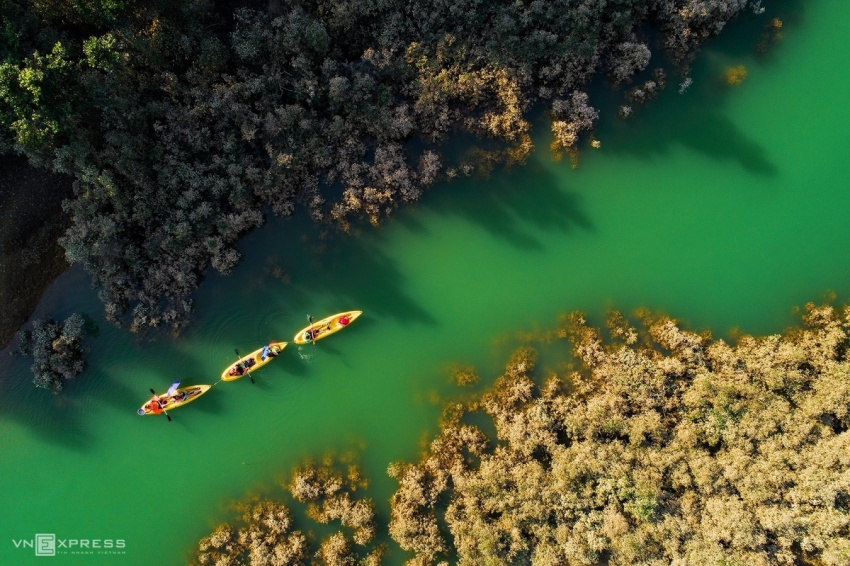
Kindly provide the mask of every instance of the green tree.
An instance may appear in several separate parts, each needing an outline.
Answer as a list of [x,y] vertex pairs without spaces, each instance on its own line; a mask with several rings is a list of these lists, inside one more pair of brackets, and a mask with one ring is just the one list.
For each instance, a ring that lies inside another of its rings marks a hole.
[[60,323],[52,319],[38,320],[34,321],[32,329],[19,332],[19,353],[35,358],[31,369],[36,387],[53,389],[54,393],[62,390],[65,382],[78,376],[85,368],[82,341],[85,333],[86,321],[85,316],[75,313]]

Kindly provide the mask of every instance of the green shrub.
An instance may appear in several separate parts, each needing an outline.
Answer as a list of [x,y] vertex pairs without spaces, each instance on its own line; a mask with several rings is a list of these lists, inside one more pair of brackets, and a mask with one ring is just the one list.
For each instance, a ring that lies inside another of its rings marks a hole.
[[61,323],[52,319],[36,320],[33,324],[32,329],[19,332],[19,350],[21,354],[33,357],[34,361],[31,367],[34,385],[41,388],[49,388],[56,392],[62,390],[65,382],[78,376],[85,368],[83,353],[82,340],[85,333],[86,321],[84,316],[74,313]]

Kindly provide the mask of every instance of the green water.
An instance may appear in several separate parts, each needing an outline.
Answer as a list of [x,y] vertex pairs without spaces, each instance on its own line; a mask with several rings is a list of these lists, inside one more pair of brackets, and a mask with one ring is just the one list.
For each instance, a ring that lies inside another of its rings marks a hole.
[[[516,333],[551,328],[560,313],[582,308],[597,322],[608,307],[629,311],[640,306],[673,314],[689,325],[725,336],[734,326],[753,333],[778,332],[796,320],[791,308],[835,290],[841,301],[850,296],[850,234],[847,229],[850,113],[843,96],[850,91],[850,65],[843,53],[850,2],[820,2],[785,10],[784,39],[762,56],[753,50],[768,14],[757,20],[744,19],[707,47],[694,67],[695,86],[681,97],[674,87],[627,123],[612,117],[617,100],[598,101],[604,115],[597,134],[603,148],[584,151],[578,171],[548,159],[546,131],[539,131],[539,150],[524,168],[483,181],[465,181],[435,188],[415,209],[406,210],[378,230],[366,228],[355,238],[320,241],[304,218],[268,225],[242,242],[245,259],[230,278],[210,274],[196,298],[197,320],[179,339],[143,339],[100,323],[100,335],[91,342],[88,372],[58,397],[31,387],[26,359],[0,356],[0,564],[184,564],[196,541],[220,522],[233,519],[230,503],[254,492],[274,492],[275,482],[303,458],[356,448],[385,524],[394,483],[384,472],[389,461],[416,458],[422,441],[434,432],[442,402],[459,392],[448,380],[448,365],[473,363],[488,382],[517,343]],[[197,402],[172,413],[173,422],[135,414],[151,386],[162,391],[173,381],[212,384],[238,348],[244,353],[270,340],[290,340],[309,314],[319,317],[353,307],[365,312],[349,329],[311,348],[288,347],[277,361],[257,373],[255,386],[246,379],[218,385]],[[85,275],[71,269],[45,294],[37,315],[63,317],[73,311],[101,312]],[[46,561],[13,543],[49,532],[59,539],[123,539],[126,545],[121,555],[62,555]],[[737,88],[723,85],[724,68],[743,63],[749,75]],[[401,564],[406,554],[392,545],[388,563]]]

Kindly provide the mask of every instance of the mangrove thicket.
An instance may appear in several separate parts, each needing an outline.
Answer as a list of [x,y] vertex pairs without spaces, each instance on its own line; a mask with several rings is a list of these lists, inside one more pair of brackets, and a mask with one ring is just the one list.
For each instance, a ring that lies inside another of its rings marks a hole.
[[[24,154],[34,165],[75,178],[73,194],[62,205],[72,224],[60,241],[70,262],[84,265],[98,290],[109,321],[128,321],[132,329],[162,325],[180,329],[192,313],[192,293],[209,267],[226,275],[238,262],[237,238],[263,223],[268,212],[288,217],[300,206],[317,220],[345,228],[361,217],[377,223],[397,206],[416,201],[430,184],[501,164],[521,163],[532,149],[529,119],[533,107],[549,111],[555,152],[573,152],[599,116],[587,92],[588,81],[599,75],[616,88],[630,89],[629,99],[639,102],[655,96],[673,70],[687,78],[687,65],[700,44],[742,13],[763,12],[759,0],[660,0],[452,1],[340,0],[223,3],[206,0],[122,0],[58,1],[0,0],[0,152]],[[464,133],[482,141],[465,157],[444,151],[447,140]]]
[[[850,366],[847,357],[850,308],[807,306],[802,326],[781,335],[761,337],[743,336],[734,344],[683,329],[672,318],[641,315],[641,324],[633,325],[617,312],[608,319],[608,338],[578,313],[565,318],[558,333],[576,357],[576,368],[559,372],[535,372],[535,351],[525,346],[515,354],[491,390],[473,402],[452,404],[446,409],[440,432],[417,463],[393,463],[388,471],[400,484],[392,499],[391,536],[413,555],[410,566],[453,562],[462,566],[488,564],[580,565],[696,564],[707,565],[842,565],[850,563]],[[469,415],[486,416],[495,426],[495,436],[489,439]]]

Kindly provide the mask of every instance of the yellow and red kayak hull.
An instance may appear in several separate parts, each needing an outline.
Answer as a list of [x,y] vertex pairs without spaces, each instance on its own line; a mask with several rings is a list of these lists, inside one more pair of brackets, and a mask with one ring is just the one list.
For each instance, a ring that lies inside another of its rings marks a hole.
[[[300,345],[308,343],[306,333],[311,330],[317,334],[313,341],[320,340],[345,328],[361,315],[363,311],[348,311],[333,315],[312,323],[311,325],[304,328],[295,335],[293,342]],[[345,317],[349,318],[347,324],[340,324],[339,320]]]
[[[264,347],[262,347],[241,358],[226,368],[221,375],[221,380],[226,381],[234,381],[253,372],[275,359],[276,356],[267,356],[266,360],[261,360],[261,354]],[[240,375],[230,375],[230,371],[239,364],[245,362],[250,359],[254,359],[255,362],[248,372]],[[278,355],[286,346],[288,342],[272,342],[268,344],[270,347],[277,346],[279,349]]]
[[[208,391],[212,385],[196,385],[175,390],[175,394],[186,392],[187,394],[186,398],[180,401],[176,400],[174,395],[163,399],[166,394],[159,395],[160,402],[164,411],[169,411],[175,409],[193,401]],[[157,414],[153,408],[155,401],[152,399],[143,404],[139,410],[139,414],[150,415]]]

